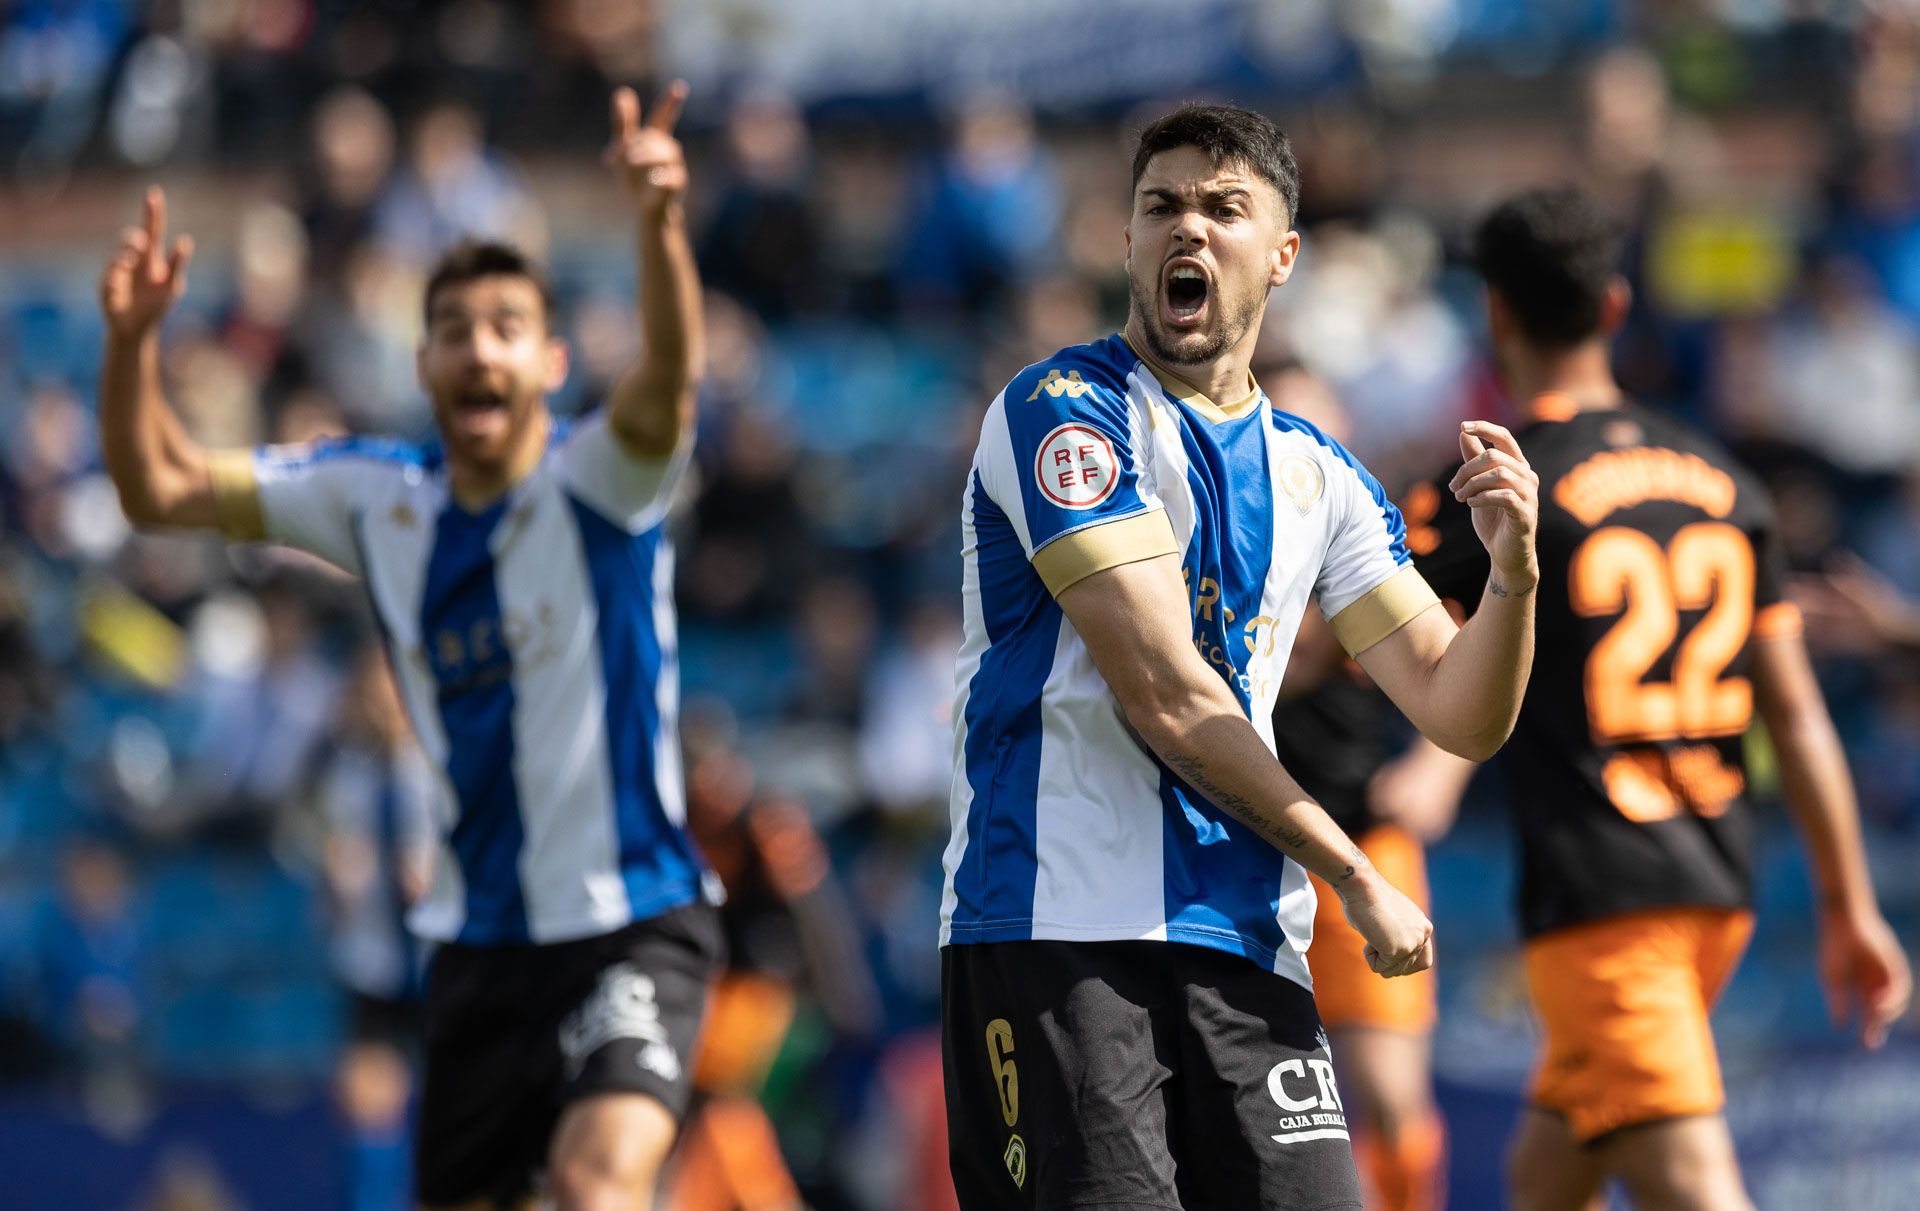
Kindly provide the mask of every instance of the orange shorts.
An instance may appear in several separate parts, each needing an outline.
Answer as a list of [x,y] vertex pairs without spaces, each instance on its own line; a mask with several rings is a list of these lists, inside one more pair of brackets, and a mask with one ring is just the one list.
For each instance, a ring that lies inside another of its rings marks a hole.
[[1530,1098],[1538,1107],[1565,1116],[1576,1139],[1586,1142],[1619,1128],[1668,1118],[1720,1112],[1725,1096],[1708,1014],[1743,952],[1754,926],[1751,913],[1729,909],[1673,908],[1630,914],[1557,930],[1530,941],[1526,948],[1527,978],[1544,1033],[1544,1048]]
[[[1338,897],[1327,884],[1314,877],[1318,900],[1309,957],[1315,1000],[1323,1023],[1330,1031],[1350,1027],[1374,1027],[1410,1033],[1430,1033],[1437,1017],[1435,976],[1432,970],[1386,980],[1370,969],[1364,956],[1365,942],[1347,921]],[[1424,851],[1417,839],[1397,826],[1379,825],[1355,841],[1387,881],[1426,910],[1429,900]]]

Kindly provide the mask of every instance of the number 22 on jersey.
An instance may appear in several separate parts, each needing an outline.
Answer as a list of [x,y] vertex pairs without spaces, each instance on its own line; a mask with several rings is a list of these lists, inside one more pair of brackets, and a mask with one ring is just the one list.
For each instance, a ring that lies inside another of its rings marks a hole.
[[[1642,531],[1616,526],[1598,530],[1578,548],[1569,567],[1572,610],[1582,617],[1621,616],[1592,649],[1585,668],[1585,694],[1594,740],[1607,745],[1735,735],[1745,730],[1752,715],[1752,689],[1748,679],[1723,675],[1747,643],[1753,619],[1755,574],[1752,547],[1743,531],[1722,522],[1702,522],[1683,527],[1665,548]],[[1648,672],[1679,636],[1682,611],[1705,610],[1674,651],[1671,682],[1648,681]]]

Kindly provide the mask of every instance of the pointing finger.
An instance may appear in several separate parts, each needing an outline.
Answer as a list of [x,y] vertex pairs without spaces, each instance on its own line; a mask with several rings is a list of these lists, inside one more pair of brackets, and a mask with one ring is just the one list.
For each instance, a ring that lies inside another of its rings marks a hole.
[[163,190],[157,185],[148,187],[144,199],[143,225],[149,249],[157,249],[162,246],[167,217],[166,202]]
[[683,80],[674,80],[659,96],[645,124],[652,129],[671,134],[677,122],[689,90],[687,83]]
[[616,144],[626,141],[638,132],[640,121],[640,106],[637,94],[631,87],[622,86],[613,92],[611,105],[613,138]]

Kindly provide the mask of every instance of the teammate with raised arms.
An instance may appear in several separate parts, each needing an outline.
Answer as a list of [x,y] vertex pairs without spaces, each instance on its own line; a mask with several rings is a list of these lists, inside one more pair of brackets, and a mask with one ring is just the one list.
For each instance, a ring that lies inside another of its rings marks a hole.
[[219,528],[234,541],[265,539],[304,549],[362,577],[414,726],[441,779],[445,806],[431,887],[410,915],[413,929],[439,946],[428,978],[426,1069],[415,1165],[419,1200],[431,1209],[531,1206],[540,1171],[558,1208],[646,1208],[688,1099],[693,1046],[720,948],[708,873],[687,836],[677,731],[678,673],[666,513],[689,456],[703,352],[700,290],[682,208],[689,175],[674,129],[687,89],[676,82],[644,118],[632,89],[616,90],[607,160],[634,203],[643,350],[599,411],[571,423],[552,416],[545,399],[568,375],[568,346],[554,333],[552,292],[536,264],[509,245],[469,241],[446,253],[427,282],[418,373],[432,404],[440,439],[420,447],[368,438],[248,451],[207,451],[191,438],[167,402],[160,377],[160,321],[185,290],[192,240],[166,241],[166,198],[149,189],[142,226],[127,231],[100,282],[108,333],[99,405],[104,455],[127,515],[139,526]]

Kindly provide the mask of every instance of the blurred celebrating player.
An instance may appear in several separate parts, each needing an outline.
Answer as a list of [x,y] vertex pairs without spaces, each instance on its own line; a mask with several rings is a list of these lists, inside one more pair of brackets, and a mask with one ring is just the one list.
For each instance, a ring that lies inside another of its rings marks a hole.
[[517,1207],[530,1202],[542,1166],[560,1208],[646,1207],[688,1098],[692,1048],[721,944],[703,867],[687,835],[677,736],[678,679],[665,513],[687,457],[702,359],[699,287],[684,225],[685,159],[672,132],[686,89],[675,84],[643,122],[632,90],[617,91],[608,159],[635,203],[644,350],[597,414],[570,425],[551,416],[544,398],[567,377],[568,348],[552,331],[552,301],[543,274],[515,248],[466,243],[444,256],[427,284],[419,376],[432,401],[441,441],[421,448],[360,440],[245,452],[206,451],[189,437],[166,402],[159,379],[159,322],[184,289],[191,241],[165,242],[165,198],[150,190],[143,227],[128,231],[101,282],[108,332],[100,409],[104,455],[129,517],[141,526],[218,527],[233,540],[267,539],[306,549],[362,576],[417,735],[438,769],[449,805],[430,887],[410,918],[415,931],[441,944],[427,984],[427,1057],[416,1166],[420,1200],[431,1207]]
[[1298,170],[1285,137],[1261,116],[1231,107],[1188,106],[1147,127],[1137,145],[1127,251],[1133,303],[1124,333],[1065,350],[1017,375],[988,411],[964,502],[965,638],[957,681],[955,772],[942,918],[944,1041],[952,1169],[963,1208],[1178,1207],[1359,1208],[1358,1178],[1305,960],[1315,905],[1307,870],[1328,880],[1381,976],[1401,976],[1432,964],[1431,926],[1279,766],[1269,721],[1289,649],[1312,593],[1346,648],[1429,737],[1464,756],[1488,757],[1512,728],[1531,661],[1535,479],[1507,431],[1478,421],[1463,430],[1459,485],[1493,561],[1479,615],[1458,629],[1409,562],[1399,515],[1374,481],[1333,439],[1270,406],[1247,369],[1270,290],[1288,280],[1297,252]]
[[[1476,254],[1488,287],[1489,326],[1498,368],[1510,393],[1532,416],[1521,435],[1542,476],[1540,638],[1531,690],[1503,759],[1518,817],[1528,978],[1544,1031],[1544,1051],[1511,1159],[1514,1205],[1527,1211],[1584,1208],[1610,1175],[1623,1179],[1639,1207],[1736,1209],[1749,1206],[1722,1111],[1723,1088],[1707,1015],[1749,938],[1752,832],[1740,743],[1757,707],[1777,751],[1788,802],[1806,838],[1818,887],[1822,981],[1837,1020],[1854,1013],[1865,1042],[1876,1046],[1909,1000],[1908,965],[1874,902],[1846,763],[1809,666],[1796,607],[1786,599],[1770,501],[1748,473],[1702,436],[1623,397],[1609,370],[1608,343],[1628,312],[1628,288],[1617,272],[1622,236],[1590,200],[1569,189],[1526,192],[1498,208],[1480,228]],[[1431,485],[1408,497],[1409,540],[1436,589],[1464,601],[1486,569],[1463,507]]]

